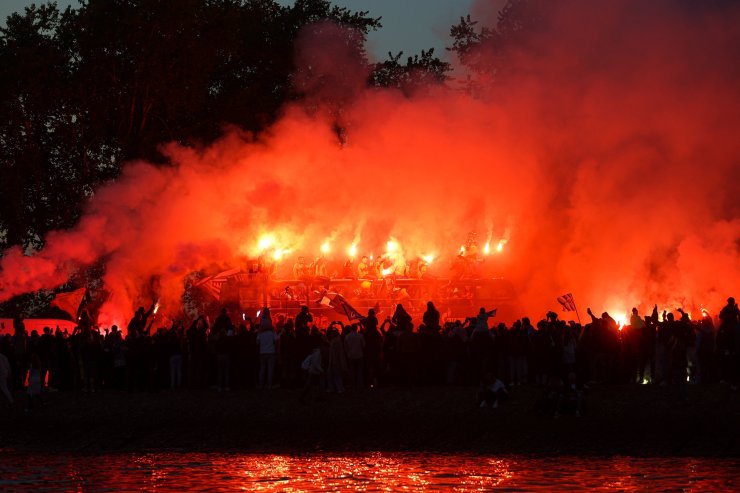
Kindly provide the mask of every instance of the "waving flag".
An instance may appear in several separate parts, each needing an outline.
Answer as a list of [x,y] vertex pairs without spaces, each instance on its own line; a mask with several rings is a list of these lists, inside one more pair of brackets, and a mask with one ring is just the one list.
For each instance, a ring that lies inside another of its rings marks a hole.
[[576,311],[576,308],[573,296],[570,292],[564,295],[557,297],[557,301],[562,305],[564,311]]
[[361,315],[358,311],[347,302],[341,294],[325,291],[324,291],[318,301],[320,305],[331,307],[338,313],[347,317],[348,321],[357,320],[363,320],[365,317]]
[[83,287],[71,292],[60,293],[56,294],[53,300],[51,301],[50,306],[56,307],[70,315],[74,319],[78,318],[80,308],[86,293],[86,288]]
[[209,276],[195,283],[194,286],[202,287],[216,299],[220,299],[222,287],[231,278],[239,275],[241,269],[235,268],[220,273],[212,276]]

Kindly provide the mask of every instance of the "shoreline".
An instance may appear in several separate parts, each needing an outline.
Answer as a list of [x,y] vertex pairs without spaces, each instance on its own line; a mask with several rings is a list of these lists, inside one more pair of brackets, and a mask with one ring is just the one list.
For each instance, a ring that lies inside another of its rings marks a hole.
[[674,388],[639,385],[610,385],[594,387],[586,398],[586,411],[583,417],[568,415],[557,418],[536,414],[534,407],[544,391],[534,386],[514,387],[510,399],[497,409],[476,406],[476,387],[383,388],[339,395],[313,392],[309,404],[298,404],[299,390],[278,389],[267,391],[250,390],[226,392],[192,390],[133,393],[106,391],[95,393],[60,392],[45,394],[45,405],[25,414],[17,401],[14,409],[0,408],[0,450],[13,453],[62,453],[203,452],[285,453],[399,451],[517,455],[667,456],[740,457],[740,395],[722,384],[689,387],[689,402],[678,401]]

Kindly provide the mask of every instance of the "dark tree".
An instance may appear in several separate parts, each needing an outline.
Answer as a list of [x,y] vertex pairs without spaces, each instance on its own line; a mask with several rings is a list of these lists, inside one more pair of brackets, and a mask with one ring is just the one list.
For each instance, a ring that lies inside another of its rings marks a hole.
[[395,57],[392,53],[388,53],[388,59],[383,62],[376,64],[370,77],[370,84],[379,87],[393,87],[399,89],[408,95],[423,87],[445,83],[449,78],[448,74],[452,69],[451,64],[433,56],[434,48],[427,50],[422,50],[420,55],[416,55],[407,58],[406,63],[402,64],[400,60],[403,53],[399,52]]
[[284,102],[304,98],[306,92],[293,86],[296,69],[296,41],[305,28],[327,22],[346,27],[359,48],[357,55],[367,63],[363,43],[369,30],[380,28],[379,20],[335,6],[325,0],[298,0],[292,8],[283,6],[272,0],[87,0],[76,10],[69,8],[62,12],[52,3],[8,16],[6,27],[0,30],[0,144],[3,148],[0,163],[0,250],[17,243],[32,249],[41,247],[47,231],[72,227],[78,220],[82,207],[100,185],[117,177],[125,161],[139,159],[167,165],[158,148],[167,142],[204,146],[222,134],[224,126],[234,125],[257,133],[276,119]]
[[[10,245],[21,245],[30,253],[42,247],[45,235],[51,230],[72,228],[77,222],[85,205],[99,187],[119,176],[124,162],[141,159],[163,166],[169,165],[159,146],[171,142],[198,147],[208,145],[231,126],[257,133],[275,121],[286,103],[299,103],[308,109],[330,110],[341,141],[346,135],[341,111],[368,84],[412,91],[428,83],[444,83],[449,66],[426,51],[400,65],[400,55],[376,66],[370,64],[365,48],[366,34],[381,27],[380,18],[333,5],[329,0],[298,0],[290,8],[271,0],[86,0],[76,9],[60,10],[55,3],[29,7],[8,17],[5,28],[0,28],[0,220],[0,255]],[[67,287],[93,287],[103,272],[101,262],[78,272]],[[37,314],[52,294],[40,292],[5,303],[15,311],[20,305]]]
[[545,0],[508,0],[498,14],[496,26],[478,26],[478,21],[472,20],[469,15],[460,19],[460,23],[452,26],[450,30],[453,45],[446,49],[455,54],[468,71],[467,89],[471,92],[480,91],[481,87],[502,78],[518,69],[512,57],[519,51],[534,49],[530,42],[532,35],[541,32],[545,27],[548,11],[555,7],[556,2],[549,2]]

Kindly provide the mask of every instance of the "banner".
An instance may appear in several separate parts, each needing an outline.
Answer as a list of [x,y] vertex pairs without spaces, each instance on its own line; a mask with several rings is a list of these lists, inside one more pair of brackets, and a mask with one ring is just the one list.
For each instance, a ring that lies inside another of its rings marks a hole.
[[81,288],[71,292],[58,293],[51,302],[49,306],[56,307],[70,315],[70,317],[76,320],[79,314],[79,310],[86,293],[86,288]]

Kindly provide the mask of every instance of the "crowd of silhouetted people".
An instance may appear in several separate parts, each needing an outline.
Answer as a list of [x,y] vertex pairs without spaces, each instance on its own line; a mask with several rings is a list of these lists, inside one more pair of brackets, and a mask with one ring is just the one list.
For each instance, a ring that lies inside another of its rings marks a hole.
[[352,323],[315,321],[307,305],[294,317],[272,316],[268,307],[261,310],[255,320],[241,316],[235,321],[224,307],[212,323],[202,315],[187,325],[181,321],[154,330],[153,308],[139,308],[127,326],[126,335],[116,325],[101,332],[84,311],[73,333],[51,328],[28,334],[21,318],[15,318],[13,332],[0,338],[0,400],[12,403],[19,393],[26,393],[28,409],[41,403],[44,391],[151,391],[180,388],[227,390],[290,388],[302,389],[301,400],[317,392],[341,393],[383,386],[480,385],[479,404],[498,406],[512,386],[530,384],[552,389],[561,401],[568,395],[578,409],[581,391],[593,383],[634,383],[675,385],[684,397],[687,383],[727,382],[735,390],[740,380],[740,313],[733,297],[714,319],[707,314],[694,321],[683,310],[659,314],[657,306],[643,317],[634,308],[629,323],[621,326],[607,313],[598,316],[589,309],[587,323],[565,322],[552,312],[534,324],[526,317],[510,325],[493,323],[496,312],[481,308],[478,314],[463,320],[441,321],[440,313],[431,301],[417,324],[400,303],[391,316],[379,317],[372,308],[365,317]]

